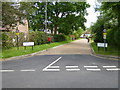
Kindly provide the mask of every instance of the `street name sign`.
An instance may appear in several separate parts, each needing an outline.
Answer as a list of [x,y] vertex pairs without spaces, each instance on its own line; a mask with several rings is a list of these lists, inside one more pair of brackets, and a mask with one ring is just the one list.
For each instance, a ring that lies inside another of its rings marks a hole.
[[[97,43],[97,46],[100,47],[108,47],[108,44],[106,43]],[[104,46],[104,44],[105,44],[105,45]]]
[[23,46],[34,46],[34,42],[23,42]]

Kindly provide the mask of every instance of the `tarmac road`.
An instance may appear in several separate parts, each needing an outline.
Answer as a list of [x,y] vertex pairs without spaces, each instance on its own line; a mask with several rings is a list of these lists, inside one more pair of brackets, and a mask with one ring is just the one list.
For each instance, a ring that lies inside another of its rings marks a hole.
[[96,57],[91,55],[91,51],[89,45],[85,39],[83,39],[71,43],[69,44],[63,45],[63,46],[51,49],[50,50],[39,54],[35,56],[17,60],[13,60],[3,61],[2,64],[2,70],[0,70],[1,73],[2,71],[2,87],[5,88],[118,88],[118,72],[120,69],[120,67],[118,65],[118,61],[116,60],[112,60],[100,58]]

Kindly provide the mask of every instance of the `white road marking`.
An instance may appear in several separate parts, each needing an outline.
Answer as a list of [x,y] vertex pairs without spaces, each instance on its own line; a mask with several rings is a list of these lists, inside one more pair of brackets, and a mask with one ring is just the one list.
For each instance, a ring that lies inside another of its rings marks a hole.
[[101,71],[101,69],[86,69],[89,71]]
[[44,69],[46,70],[42,70],[45,71],[60,71],[60,69]]
[[86,68],[97,68],[99,66],[83,66]]
[[[60,57],[56,60],[50,64],[41,71],[60,71],[60,69],[48,69],[51,68],[51,65],[53,68],[54,66],[52,66],[53,64],[55,64],[57,61],[59,61],[62,57]],[[56,67],[56,66],[55,67]]]
[[37,70],[19,70],[23,72],[35,71]]
[[48,68],[59,68],[59,66],[51,66]]
[[103,68],[116,68],[118,66],[103,66]]
[[80,71],[80,69],[65,69],[68,71]]
[[0,72],[14,72],[16,70],[0,70]]
[[120,70],[120,68],[116,68],[112,69],[105,69],[108,71],[116,71]]
[[66,68],[78,68],[78,66],[66,66]]

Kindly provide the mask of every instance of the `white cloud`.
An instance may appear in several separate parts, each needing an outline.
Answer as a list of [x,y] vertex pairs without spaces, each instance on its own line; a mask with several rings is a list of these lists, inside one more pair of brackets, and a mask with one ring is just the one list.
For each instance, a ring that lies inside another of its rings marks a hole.
[[85,25],[88,29],[92,23],[93,21],[93,23],[96,22],[97,18],[97,17],[99,13],[95,12],[94,8],[95,6],[95,0],[87,0],[87,4],[88,2],[90,4],[90,8],[87,9],[88,16],[86,16],[84,17],[88,20],[87,21],[85,24]]

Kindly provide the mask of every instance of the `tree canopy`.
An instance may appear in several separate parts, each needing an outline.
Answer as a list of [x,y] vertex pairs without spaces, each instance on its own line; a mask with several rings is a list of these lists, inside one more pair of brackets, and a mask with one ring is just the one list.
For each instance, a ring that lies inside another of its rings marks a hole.
[[120,6],[120,2],[102,2],[101,5],[97,10],[100,12],[100,16],[98,18],[97,22],[92,25],[94,26],[91,26],[92,31],[95,35],[94,41],[95,40],[97,42],[101,42],[99,41],[103,42],[103,38],[102,33],[103,33],[103,29],[106,29],[107,31],[107,43],[108,41],[109,45],[114,46],[118,46],[120,45],[119,41],[120,39],[119,35],[120,37],[120,12],[119,14]]
[[[52,31],[53,29],[55,33],[55,35],[58,30],[60,33],[69,34],[73,32],[73,31],[79,29],[77,28],[81,27],[85,29],[84,22],[87,20],[83,17],[87,14],[86,8],[90,6],[84,2],[48,2],[47,5],[47,22],[51,22],[52,23],[47,23],[48,25],[48,29],[49,27]],[[46,9],[45,11],[46,3],[44,2],[36,2],[34,6],[34,9],[35,11],[33,15],[31,15],[31,20],[30,18],[31,25],[34,30],[45,29],[44,25],[45,23],[45,15]]]
[[[3,27],[8,26],[6,25],[13,26],[13,23],[16,26],[18,22],[24,24],[22,21],[23,19],[27,19],[29,23],[29,28],[35,31],[39,31],[41,29],[45,29],[45,23],[47,23],[48,29],[52,30],[56,34],[57,32],[67,34],[65,35],[71,34],[75,31],[79,29],[79,27],[85,29],[84,22],[86,22],[86,20],[84,16],[87,15],[86,7],[87,8],[90,6],[84,2],[47,2],[47,4],[46,6],[46,2],[3,2],[2,5],[2,22]],[[45,15],[45,11],[47,14],[47,19],[46,21]],[[47,12],[46,10],[47,8]]]

